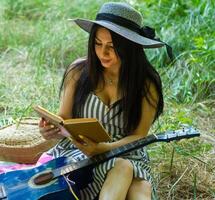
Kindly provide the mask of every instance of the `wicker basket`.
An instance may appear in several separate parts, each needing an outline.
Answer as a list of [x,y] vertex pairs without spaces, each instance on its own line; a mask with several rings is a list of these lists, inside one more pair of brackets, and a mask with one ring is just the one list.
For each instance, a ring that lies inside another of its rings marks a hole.
[[35,163],[38,159],[42,153],[46,151],[56,144],[56,141],[50,140],[46,140],[42,137],[40,133],[39,134],[38,123],[39,119],[31,118],[26,118],[21,121],[18,125],[16,124],[9,125],[2,128],[0,128],[0,160],[2,160],[21,163]]

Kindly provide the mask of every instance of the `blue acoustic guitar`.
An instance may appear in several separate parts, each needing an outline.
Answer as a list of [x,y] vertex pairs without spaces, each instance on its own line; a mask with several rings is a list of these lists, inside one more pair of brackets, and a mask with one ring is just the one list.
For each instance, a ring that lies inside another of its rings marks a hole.
[[114,157],[117,157],[124,154],[145,146],[152,143],[159,142],[169,142],[174,140],[178,140],[186,138],[190,138],[200,136],[200,134],[195,128],[189,127],[174,131],[168,131],[158,134],[154,134],[150,135],[145,138],[138,140],[107,152],[78,162],[75,162],[70,158],[61,157],[48,162],[47,163],[35,168],[24,170],[19,170],[5,173],[0,175],[0,200],[30,200],[47,199],[51,200],[58,199],[64,200],[64,196],[59,197],[60,192],[65,191],[70,192],[70,198],[66,197],[65,199],[75,200],[79,199],[79,195],[78,191],[80,187],[76,182],[79,179],[88,177],[83,174],[91,169],[96,165]]

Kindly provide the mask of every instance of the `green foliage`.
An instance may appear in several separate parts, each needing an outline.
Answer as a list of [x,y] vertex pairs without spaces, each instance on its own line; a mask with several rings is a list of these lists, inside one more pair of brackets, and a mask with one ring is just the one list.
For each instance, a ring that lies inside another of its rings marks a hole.
[[[16,105],[22,109],[23,104],[28,105],[30,99],[34,96],[42,98],[41,88],[55,88],[48,98],[58,98],[58,88],[63,71],[72,61],[78,57],[86,55],[87,49],[87,41],[88,35],[73,23],[70,22],[66,19],[79,17],[93,19],[97,11],[102,4],[107,1],[101,1],[88,0],[90,1],[50,0],[45,1],[39,0],[31,1],[19,0],[15,1],[11,0],[2,0],[0,3],[0,15],[2,19],[0,29],[0,61],[1,59],[0,92],[1,106],[3,110],[10,110],[15,103],[10,101],[12,95],[18,94],[17,99],[22,99],[22,94],[27,101],[20,100]],[[214,51],[215,47],[213,42],[215,26],[213,22],[215,5],[213,1],[209,0],[204,1],[196,0],[176,0],[172,1],[168,0],[159,0],[161,1],[150,0],[146,1],[130,0],[129,2],[144,15],[144,24],[155,27],[158,37],[172,46],[176,57],[175,62],[170,63],[166,53],[165,48],[148,50],[146,52],[150,60],[160,73],[164,84],[164,94],[166,102],[170,101],[184,103],[191,103],[200,102],[206,99],[214,99],[215,91],[215,68],[214,64],[215,56]],[[22,82],[13,76],[20,73],[27,78]],[[57,80],[49,79],[45,85],[44,74],[47,76],[58,76]],[[30,84],[28,76],[33,73],[35,74]],[[15,87],[11,91],[12,84],[7,84],[10,82],[20,85]],[[8,76],[4,76],[6,68],[8,71]],[[32,86],[27,88],[25,83]],[[35,88],[37,92],[35,95]]]
[[5,4],[4,17],[6,19],[14,19],[18,18],[25,19],[34,20],[43,17],[50,4],[50,1],[37,0],[33,1],[17,0],[16,1],[12,0],[3,0]]
[[[48,87],[42,83],[44,73],[60,72],[59,76],[61,76],[62,72],[72,61],[78,57],[86,55],[87,47],[87,39],[88,35],[81,30],[75,25],[67,20],[69,18],[74,18],[78,17],[94,19],[96,13],[99,8],[105,1],[95,1],[91,0],[87,1],[71,1],[67,0],[61,1],[45,1],[39,0],[31,1],[19,0],[15,1],[11,0],[4,0],[0,2],[2,20],[0,28],[0,41],[1,67],[3,64],[2,74],[5,73],[4,69],[8,69],[8,65],[14,67],[11,73],[18,73],[23,64],[30,67],[29,73],[36,72],[35,81],[36,86],[41,87]],[[214,51],[215,47],[213,42],[215,26],[213,22],[214,16],[214,2],[210,0],[203,1],[195,0],[186,0],[188,1],[176,0],[172,1],[168,0],[130,1],[128,1],[144,15],[144,23],[155,28],[158,36],[172,46],[176,57],[175,62],[171,64],[166,54],[165,48],[153,50],[146,50],[147,55],[153,64],[161,74],[164,85],[164,95],[166,100],[184,103],[192,103],[201,101],[207,98],[213,99],[215,92],[215,68],[214,64],[215,56]],[[3,95],[1,99],[9,99],[10,97],[4,75],[0,77],[3,80],[0,86],[1,94]],[[9,103],[7,101],[2,100],[2,104]],[[20,90],[25,86],[20,84]],[[8,81],[6,77],[6,81],[11,82],[11,77]]]
[[205,98],[209,98],[214,99],[215,91],[215,63],[214,65],[215,56],[214,52],[215,48],[214,41],[215,31],[215,24],[213,23],[215,19],[214,13],[215,5],[214,1],[209,0],[203,1],[196,1],[192,0],[184,1],[180,0],[176,1],[161,0],[157,3],[154,1],[148,1],[143,3],[140,1],[138,6],[144,11],[146,6],[150,8],[144,13],[146,17],[146,23],[154,26],[160,38],[172,46],[177,59],[167,67],[168,61],[164,52],[156,51],[150,51],[149,55],[154,65],[158,67],[160,72],[164,74],[162,77],[165,84],[165,87],[171,90],[168,94],[168,96],[179,102],[193,102],[200,101]]

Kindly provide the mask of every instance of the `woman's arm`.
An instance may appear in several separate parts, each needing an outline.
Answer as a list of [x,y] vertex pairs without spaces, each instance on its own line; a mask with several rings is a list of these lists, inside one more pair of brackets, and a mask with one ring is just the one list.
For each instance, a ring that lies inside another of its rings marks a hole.
[[[63,89],[61,97],[60,109],[59,110],[58,115],[65,119],[72,118],[72,113],[73,99],[77,81],[79,79],[80,75],[80,70],[77,68],[73,68],[75,69],[70,70],[67,75],[64,82]],[[65,136],[62,136],[61,131],[58,127],[56,127],[43,119],[41,119],[39,123],[39,128],[40,132],[45,139],[61,139]]]
[[143,98],[142,103],[142,110],[141,119],[139,124],[135,131],[130,135],[118,141],[112,143],[112,148],[115,148],[125,144],[141,138],[146,137],[154,119],[156,113],[156,109],[158,101],[158,97],[156,89],[154,85],[155,84],[150,84],[149,91],[149,93],[152,95],[148,95],[149,101],[150,99],[151,104],[148,102],[146,98]]
[[61,96],[60,106],[58,115],[60,115],[63,119],[67,119],[72,118],[72,109],[74,100],[74,95],[77,82],[80,76],[80,71],[77,69],[72,69],[68,74],[65,80],[62,93]]

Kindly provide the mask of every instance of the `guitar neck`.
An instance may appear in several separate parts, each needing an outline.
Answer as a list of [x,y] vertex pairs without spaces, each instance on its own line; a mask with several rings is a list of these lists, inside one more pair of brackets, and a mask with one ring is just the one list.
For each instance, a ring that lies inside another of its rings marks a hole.
[[158,141],[158,139],[156,135],[152,134],[153,135],[148,136],[145,138],[140,139],[122,146],[111,150],[111,151],[95,156],[91,158],[94,161],[92,162],[98,164],[100,163],[115,157],[117,157],[140,148],[150,144]]
[[97,165],[110,159],[133,151],[137,149],[147,145],[155,142],[159,140],[155,134],[148,136],[145,138],[132,142],[120,147],[114,149],[105,153],[100,154],[90,158],[64,166],[53,171],[54,177],[56,177],[60,175],[63,175],[78,169],[81,168],[86,168]]
[[178,140],[186,138],[190,138],[199,136],[201,134],[196,130],[191,127],[183,129],[174,131],[167,131],[163,133],[157,134],[158,135],[153,134],[146,137],[127,144],[109,151],[84,160],[67,165],[57,169],[53,172],[55,175],[55,177],[61,175],[66,174],[80,168],[85,168],[89,167],[94,166],[112,158],[128,153],[145,146],[151,144],[155,142],[169,142],[174,140]]

